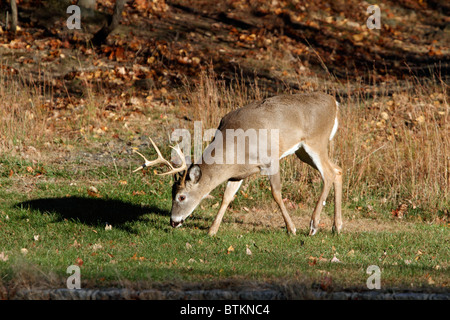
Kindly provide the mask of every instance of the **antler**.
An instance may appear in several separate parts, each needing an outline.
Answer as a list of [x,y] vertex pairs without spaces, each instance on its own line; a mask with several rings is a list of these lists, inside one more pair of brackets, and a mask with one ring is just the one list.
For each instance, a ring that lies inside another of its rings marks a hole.
[[170,147],[175,150],[182,161],[182,165],[180,167],[174,168],[170,162],[165,159],[164,158],[161,153],[159,149],[156,145],[151,138],[149,138],[153,146],[157,153],[158,157],[158,158],[152,161],[150,161],[147,159],[140,153],[138,151],[134,150],[134,152],[141,156],[145,161],[145,163],[141,166],[135,169],[133,172],[137,172],[137,171],[149,166],[153,166],[161,163],[167,165],[171,170],[167,172],[162,173],[158,173],[156,174],[162,176],[172,174],[183,171],[187,169],[187,165],[185,159],[185,157],[180,148],[179,145],[174,146],[176,147],[170,146]]

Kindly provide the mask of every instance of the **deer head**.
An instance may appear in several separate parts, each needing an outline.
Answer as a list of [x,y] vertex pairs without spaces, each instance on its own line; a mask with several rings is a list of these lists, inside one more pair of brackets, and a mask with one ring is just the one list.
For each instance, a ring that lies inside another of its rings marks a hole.
[[144,164],[133,171],[136,172],[146,167],[154,166],[159,164],[163,164],[169,167],[169,171],[162,173],[156,173],[160,176],[174,174],[174,183],[172,189],[172,206],[170,223],[172,227],[179,227],[184,221],[194,210],[203,198],[204,196],[204,191],[199,182],[202,176],[202,174],[200,166],[196,165],[187,166],[184,155],[178,145],[170,148],[175,150],[182,162],[181,166],[175,168],[171,163],[164,158],[156,145],[150,137],[150,140],[158,155],[157,159],[150,161],[144,157],[141,153],[134,151],[144,159]]

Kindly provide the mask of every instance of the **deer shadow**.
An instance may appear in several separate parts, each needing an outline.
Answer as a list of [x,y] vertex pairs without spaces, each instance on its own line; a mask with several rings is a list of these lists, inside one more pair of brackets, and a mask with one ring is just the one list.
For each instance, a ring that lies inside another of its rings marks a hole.
[[170,216],[170,212],[154,206],[142,206],[132,204],[118,200],[78,197],[64,197],[62,198],[44,198],[25,201],[17,204],[13,207],[38,211],[42,214],[49,213],[53,213],[57,215],[58,222],[66,219],[97,227],[109,224],[116,228],[131,232],[129,223],[143,220],[142,216],[148,214]]

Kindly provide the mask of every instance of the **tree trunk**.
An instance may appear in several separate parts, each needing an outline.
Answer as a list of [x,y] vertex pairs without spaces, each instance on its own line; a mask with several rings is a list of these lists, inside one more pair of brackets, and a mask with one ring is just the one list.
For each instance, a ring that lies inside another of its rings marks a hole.
[[12,19],[11,28],[12,32],[14,32],[15,33],[17,28],[18,22],[18,16],[16,0],[12,0],[10,1],[11,5]]
[[110,23],[105,25],[96,33],[92,39],[92,43],[97,46],[100,45],[105,42],[107,37],[119,24],[124,6],[126,2],[126,0],[116,0],[115,6],[114,8],[114,12]]
[[78,5],[82,7],[94,10],[96,9],[96,0],[79,0],[77,4]]

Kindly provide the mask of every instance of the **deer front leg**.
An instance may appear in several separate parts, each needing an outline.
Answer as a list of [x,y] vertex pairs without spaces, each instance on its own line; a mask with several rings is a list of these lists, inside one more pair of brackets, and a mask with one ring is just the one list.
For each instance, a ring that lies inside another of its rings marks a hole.
[[234,196],[240,187],[242,183],[243,179],[239,181],[228,181],[227,186],[224,193],[222,203],[218,213],[213,223],[210,228],[208,233],[210,236],[214,236],[217,232],[227,208],[230,203],[234,198]]
[[270,177],[270,181],[272,194],[280,209],[282,213],[288,232],[295,236],[296,233],[296,229],[282,200],[281,191],[280,173],[279,170],[276,174],[268,176]]

